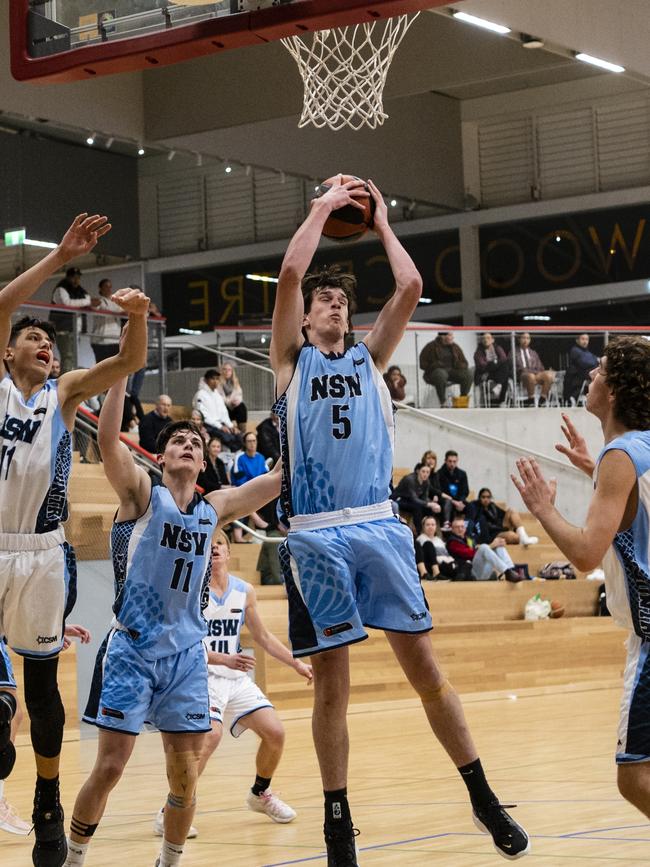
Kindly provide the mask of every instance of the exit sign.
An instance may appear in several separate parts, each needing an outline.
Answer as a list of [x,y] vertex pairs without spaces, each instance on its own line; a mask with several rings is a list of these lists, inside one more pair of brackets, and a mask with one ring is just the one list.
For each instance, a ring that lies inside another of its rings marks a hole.
[[4,243],[6,247],[15,246],[25,243],[26,238],[26,228],[19,228],[5,231],[4,236]]

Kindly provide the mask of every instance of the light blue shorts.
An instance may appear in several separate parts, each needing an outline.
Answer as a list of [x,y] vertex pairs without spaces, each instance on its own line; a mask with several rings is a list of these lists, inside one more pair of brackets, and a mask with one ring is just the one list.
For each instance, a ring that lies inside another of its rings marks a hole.
[[0,687],[8,687],[16,690],[16,683],[11,661],[8,653],[8,649],[6,643],[3,639],[0,639]]
[[416,633],[429,631],[433,626],[416,568],[412,532],[395,517],[360,523],[319,529],[291,531],[287,540],[279,546],[279,554],[289,602],[289,636],[294,657],[301,657],[360,641],[368,637],[365,627],[397,632]]
[[128,633],[113,628],[98,652],[89,700],[83,718],[86,722],[108,729],[135,735],[139,734],[145,721],[152,723],[158,730],[169,733],[206,732],[210,730],[208,679],[205,647],[202,640],[179,653],[152,660],[145,659],[135,647]]

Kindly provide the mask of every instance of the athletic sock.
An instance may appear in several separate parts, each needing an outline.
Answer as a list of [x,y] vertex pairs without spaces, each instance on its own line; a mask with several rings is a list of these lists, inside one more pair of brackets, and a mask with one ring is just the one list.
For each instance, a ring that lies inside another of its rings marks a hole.
[[58,775],[52,779],[45,778],[37,775],[36,787],[37,797],[35,800],[35,807],[38,801],[38,808],[40,812],[48,812],[59,806],[59,779]]
[[251,789],[252,793],[257,796],[258,796],[263,792],[267,790],[270,786],[271,778],[265,778],[257,774],[255,780],[255,782]]
[[325,801],[325,824],[329,825],[341,823],[351,823],[351,815],[347,795],[347,787],[336,790],[324,791]]
[[0,799],[1,801],[4,796],[4,780],[2,779],[0,779]]
[[458,770],[469,792],[471,803],[475,810],[483,809],[490,804],[498,801],[497,797],[491,789],[486,779],[484,771],[482,767],[480,759],[476,759],[475,761],[458,768]]
[[170,843],[165,838],[163,841],[159,858],[159,867],[176,867],[181,863],[181,859],[183,852],[183,847],[179,845]]
[[81,867],[84,863],[89,844],[90,843],[78,843],[68,839],[68,852],[64,867]]

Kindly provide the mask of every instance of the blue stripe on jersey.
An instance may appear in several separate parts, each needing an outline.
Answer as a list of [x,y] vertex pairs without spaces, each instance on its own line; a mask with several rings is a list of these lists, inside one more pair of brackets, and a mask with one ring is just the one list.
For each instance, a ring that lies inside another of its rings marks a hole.
[[299,353],[293,377],[286,391],[276,402],[273,410],[279,415],[283,463],[282,505],[288,515],[311,514],[374,504],[388,499],[392,468],[394,423],[392,404],[388,390],[365,344],[360,342],[340,355],[326,355],[306,342]]

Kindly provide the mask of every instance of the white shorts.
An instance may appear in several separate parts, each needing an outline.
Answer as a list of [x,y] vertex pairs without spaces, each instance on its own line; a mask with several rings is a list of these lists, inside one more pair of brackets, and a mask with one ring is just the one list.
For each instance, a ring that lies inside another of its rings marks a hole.
[[224,719],[228,720],[231,735],[236,738],[246,729],[240,724],[240,719],[262,708],[272,708],[273,706],[265,695],[255,683],[246,675],[236,678],[229,678],[216,675],[209,671],[208,682],[210,709],[210,719],[224,724]]
[[[5,636],[8,644],[17,654],[37,658],[43,658],[56,655],[62,650],[64,622],[76,599],[76,562],[73,549],[64,539],[62,529],[42,535],[42,539],[26,534],[22,539],[27,547],[32,541],[35,547],[25,550],[9,550],[0,547],[0,637]],[[6,543],[4,534],[0,540]]]
[[650,641],[643,640],[632,632],[627,639],[627,656],[624,674],[623,694],[621,701],[619,725],[617,735],[616,763],[621,764],[650,761]]

